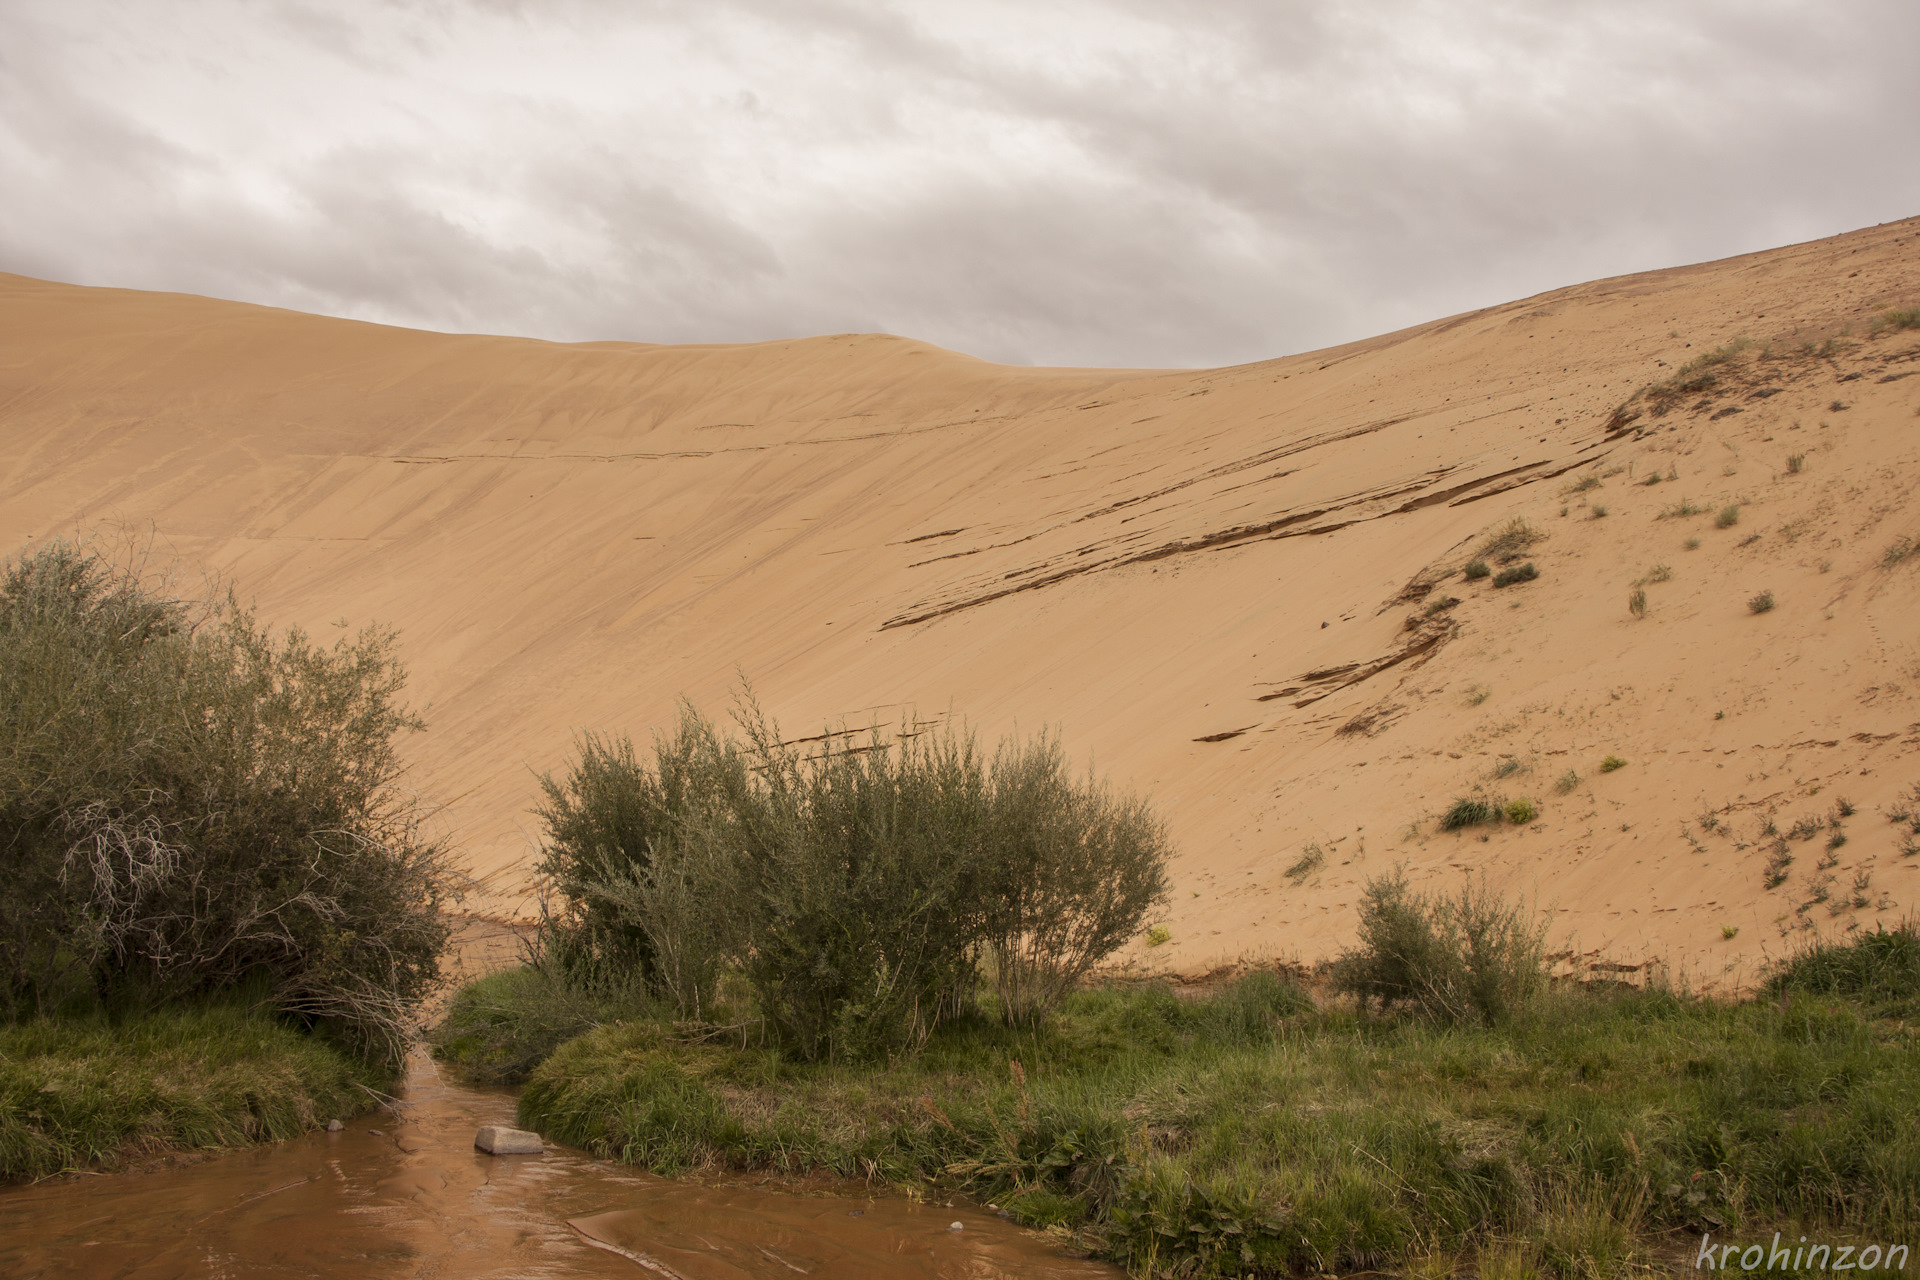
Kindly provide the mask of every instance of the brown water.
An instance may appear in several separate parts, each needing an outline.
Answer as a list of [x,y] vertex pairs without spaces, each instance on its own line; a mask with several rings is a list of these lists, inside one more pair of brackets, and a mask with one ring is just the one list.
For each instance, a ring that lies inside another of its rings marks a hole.
[[1047,1239],[976,1208],[913,1204],[904,1200],[794,1195],[743,1185],[701,1187],[664,1180],[553,1147],[541,1156],[489,1157],[472,1149],[473,1132],[483,1124],[513,1124],[513,1100],[503,1092],[466,1089],[444,1079],[423,1055],[412,1063],[401,1116],[362,1117],[337,1134],[319,1133],[159,1172],[64,1180],[0,1192],[0,1275],[15,1280],[43,1277],[383,1280],[398,1278],[682,1277],[686,1280],[736,1280],[740,1277],[1030,1277],[1036,1280],[1113,1280],[1113,1268],[1065,1257]]

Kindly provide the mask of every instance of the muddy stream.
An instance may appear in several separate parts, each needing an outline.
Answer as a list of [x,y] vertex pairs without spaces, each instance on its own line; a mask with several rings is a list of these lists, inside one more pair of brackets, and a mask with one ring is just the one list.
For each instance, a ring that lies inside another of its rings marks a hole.
[[152,1172],[62,1179],[0,1191],[0,1274],[14,1280],[42,1277],[382,1280],[394,1278],[682,1277],[686,1280],[736,1280],[741,1277],[1028,1277],[1057,1280],[1119,1277],[1116,1269],[1064,1256],[1049,1240],[977,1207],[881,1198],[791,1194],[742,1183],[702,1186],[666,1180],[550,1145],[543,1155],[490,1157],[472,1148],[480,1125],[514,1123],[514,1101],[507,1092],[465,1088],[442,1076],[428,1057],[415,1055],[398,1110],[359,1117],[337,1133],[320,1133]]

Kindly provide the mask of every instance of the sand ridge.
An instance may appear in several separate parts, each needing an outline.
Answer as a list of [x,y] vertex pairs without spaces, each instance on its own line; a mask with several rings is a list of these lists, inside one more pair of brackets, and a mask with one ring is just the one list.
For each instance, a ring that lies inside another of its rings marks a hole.
[[[429,730],[407,742],[415,786],[445,805],[440,821],[485,885],[474,905],[507,912],[523,904],[537,770],[558,766],[579,728],[647,733],[683,695],[718,711],[742,672],[791,734],[957,712],[986,734],[1058,724],[1075,756],[1156,797],[1180,845],[1166,946],[1137,949],[1141,963],[1191,973],[1243,954],[1321,958],[1350,938],[1360,882],[1396,863],[1440,887],[1474,871],[1535,900],[1568,950],[1677,964],[1699,982],[1740,981],[1798,932],[1898,918],[1920,897],[1920,868],[1879,810],[1920,778],[1920,556],[1883,568],[1887,546],[1920,530],[1920,331],[1866,335],[1881,308],[1920,304],[1920,219],[1767,253],[1577,286],[1342,347],[1235,368],[1185,372],[1001,367],[886,334],[686,348],[431,334],[176,295],[81,288],[0,275],[0,542],[111,527],[149,531],[163,553],[225,574],[270,617],[328,636],[340,622],[396,625]],[[1539,529],[1537,581],[1500,590],[1453,575],[1487,531],[1518,514]],[[1637,389],[1741,335],[1754,340],[1707,393],[1620,426],[1612,412]],[[1796,841],[1786,882],[1763,887],[1772,835],[1841,798],[1857,808],[1827,868],[1826,838]],[[1533,824],[1443,835],[1436,815],[1474,790],[1536,800]],[[1684,498],[1705,514],[1660,518]],[[1289,876],[1312,844],[1322,864]]]

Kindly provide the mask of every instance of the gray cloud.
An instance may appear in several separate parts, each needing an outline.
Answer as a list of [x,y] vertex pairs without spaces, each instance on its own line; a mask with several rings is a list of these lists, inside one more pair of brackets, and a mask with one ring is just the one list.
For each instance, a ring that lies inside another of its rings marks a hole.
[[883,328],[1001,361],[1133,365],[1224,364],[1321,346],[1584,279],[1757,249],[1920,212],[1920,80],[1906,63],[1920,43],[1920,10],[1906,1],[1596,0],[1357,4],[1256,0],[1181,7],[1139,0],[887,4],[801,0],[464,0],[243,1],[18,0],[0,13],[0,268],[75,282],[188,291],[433,328],[652,341],[733,341]]

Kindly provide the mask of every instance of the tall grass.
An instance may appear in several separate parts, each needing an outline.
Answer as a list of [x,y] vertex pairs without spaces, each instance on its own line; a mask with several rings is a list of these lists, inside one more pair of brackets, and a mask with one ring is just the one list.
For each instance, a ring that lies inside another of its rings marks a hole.
[[34,1019],[0,1026],[0,1178],[36,1177],[94,1166],[169,1148],[208,1148],[292,1137],[330,1119],[365,1111],[383,1077],[318,1040],[232,1001],[192,1008],[141,1012],[118,1018]]

